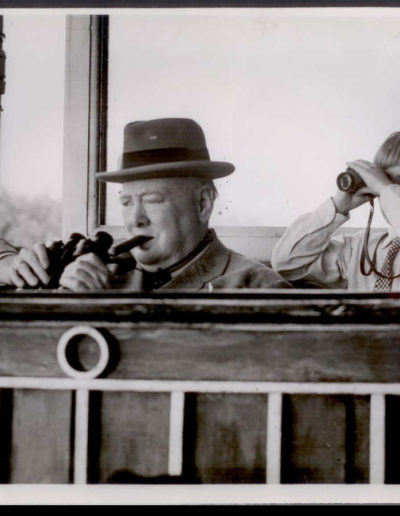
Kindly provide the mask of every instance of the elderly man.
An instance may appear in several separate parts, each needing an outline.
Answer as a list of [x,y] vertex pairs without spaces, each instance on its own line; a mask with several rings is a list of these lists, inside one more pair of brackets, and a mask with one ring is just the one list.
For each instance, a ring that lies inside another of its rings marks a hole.
[[[216,195],[213,179],[225,176],[233,172],[234,168],[230,163],[211,161],[202,128],[194,120],[179,118],[167,118],[129,123],[125,128],[122,167],[118,171],[97,173],[97,180],[121,183],[120,199],[125,225],[131,235],[148,237],[147,241],[131,251],[136,264],[129,272],[112,269],[93,253],[85,254],[66,267],[60,279],[60,286],[75,291],[109,288],[119,288],[150,291],[160,289],[267,288],[291,288],[290,284],[277,273],[260,263],[248,259],[224,246],[208,226]],[[37,246],[31,250],[23,250],[16,256],[10,253],[7,258],[10,264],[7,282],[19,286],[24,282],[34,287],[35,282],[45,282],[47,278],[48,257],[44,246]]]

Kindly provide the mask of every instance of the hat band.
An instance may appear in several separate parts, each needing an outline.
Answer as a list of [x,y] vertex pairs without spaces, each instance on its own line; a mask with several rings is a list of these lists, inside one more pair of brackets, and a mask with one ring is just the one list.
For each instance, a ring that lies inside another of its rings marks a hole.
[[129,168],[152,164],[174,162],[181,161],[204,160],[210,160],[209,154],[206,148],[196,149],[190,149],[183,147],[175,147],[173,148],[161,148],[123,153],[122,168]]

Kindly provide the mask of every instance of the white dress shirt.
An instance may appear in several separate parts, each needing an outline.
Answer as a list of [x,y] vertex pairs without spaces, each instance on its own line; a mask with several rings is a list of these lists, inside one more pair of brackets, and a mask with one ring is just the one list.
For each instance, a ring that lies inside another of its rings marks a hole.
[[[340,235],[334,233],[350,217],[337,213],[332,199],[330,197],[314,211],[297,218],[286,230],[273,249],[271,260],[273,268],[289,281],[306,280],[322,288],[343,288],[372,291],[378,276],[373,272],[368,277],[361,273],[360,266],[365,230],[345,233]],[[383,212],[390,225],[386,230],[371,230],[369,241],[369,252],[371,259],[377,247],[375,267],[380,271],[392,240],[395,236],[400,236],[400,185],[392,184],[385,187],[380,196],[379,201]],[[396,256],[393,266],[393,274],[400,274],[400,253]],[[400,290],[400,278],[393,279],[392,290]],[[380,241],[384,232],[389,234]],[[365,266],[366,272],[370,268],[367,262]]]

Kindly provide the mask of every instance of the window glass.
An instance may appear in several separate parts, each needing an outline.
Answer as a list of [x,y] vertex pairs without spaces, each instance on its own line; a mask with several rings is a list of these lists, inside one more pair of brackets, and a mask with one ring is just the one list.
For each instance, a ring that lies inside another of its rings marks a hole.
[[5,93],[2,97],[0,159],[0,237],[6,238],[12,242],[26,245],[51,238],[58,238],[61,233],[61,199],[62,193],[63,135],[65,61],[65,15],[4,15],[3,31],[5,35],[3,46],[6,56],[6,84]]
[[[400,55],[399,20],[398,12],[360,10],[310,9],[264,9],[260,10],[238,10],[156,11],[110,17],[108,164],[108,171],[117,170],[121,156],[123,128],[130,121],[175,116],[193,118],[203,126],[212,159],[231,161],[237,169],[232,176],[215,181],[220,193],[212,220],[214,226],[286,226],[297,216],[315,207],[336,191],[336,176],[346,168],[346,162],[361,158],[371,160],[379,146],[390,133],[398,129],[400,68],[398,64]],[[117,199],[118,185],[109,185],[107,196],[106,223],[123,224]],[[357,227],[366,225],[368,206],[362,206],[353,212],[348,225]],[[386,225],[379,212],[375,216],[375,226]]]

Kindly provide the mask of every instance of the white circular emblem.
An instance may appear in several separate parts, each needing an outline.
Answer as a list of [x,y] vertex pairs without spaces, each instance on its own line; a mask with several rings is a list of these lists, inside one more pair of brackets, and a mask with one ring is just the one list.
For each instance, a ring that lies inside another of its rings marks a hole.
[[[109,361],[109,347],[107,342],[103,335],[97,330],[89,326],[85,326],[76,326],[66,331],[61,337],[58,343],[57,350],[57,355],[59,363],[62,369],[68,376],[81,379],[90,379],[98,377],[103,372],[107,366]],[[67,349],[70,343],[78,336],[89,336],[97,343],[100,354],[97,364],[92,368],[88,370],[80,370],[73,367],[69,362],[67,356]]]

